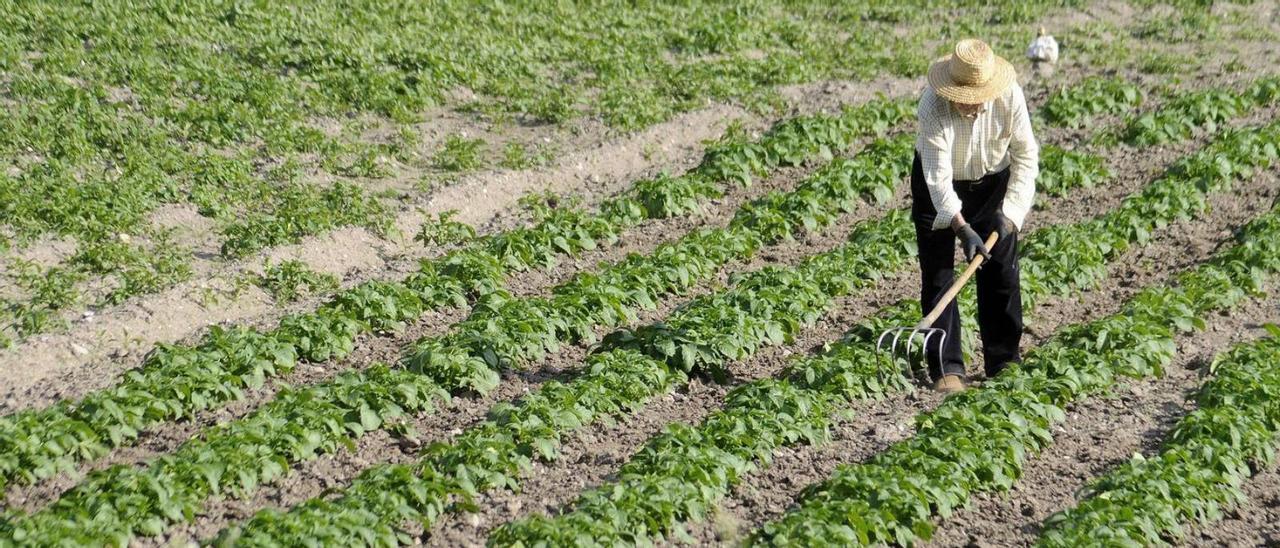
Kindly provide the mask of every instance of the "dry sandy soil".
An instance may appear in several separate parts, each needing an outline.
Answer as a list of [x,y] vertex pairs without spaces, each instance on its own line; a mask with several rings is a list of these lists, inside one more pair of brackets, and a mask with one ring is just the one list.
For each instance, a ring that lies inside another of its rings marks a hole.
[[[1260,336],[1262,323],[1280,322],[1280,303],[1271,292],[1230,314],[1209,318],[1207,330],[1180,336],[1178,360],[1161,379],[1125,383],[1106,396],[1085,400],[1070,408],[1051,452],[1030,461],[1024,478],[1009,492],[976,496],[970,507],[940,523],[932,546],[1032,544],[1046,516],[1073,505],[1078,488],[1138,452],[1155,452],[1164,434],[1188,409],[1187,395],[1199,384],[1198,370],[1216,353],[1233,343]],[[496,525],[534,513],[556,513],[585,489],[610,481],[620,466],[652,436],[673,421],[696,423],[723,404],[725,394],[738,384],[778,374],[793,354],[813,352],[877,309],[917,293],[916,273],[910,266],[871,289],[838,300],[826,316],[788,345],[770,348],[735,366],[733,382],[721,385],[702,378],[650,402],[642,411],[608,424],[592,424],[568,437],[560,461],[537,464],[519,492],[497,491],[478,500],[478,514],[448,514],[421,540],[439,546],[478,545]],[[110,386],[157,342],[196,341],[208,326],[229,322],[270,328],[285,314],[318,306],[317,298],[280,308],[256,288],[218,302],[201,302],[201,287],[220,287],[263,261],[261,256],[204,273],[193,283],[98,314],[65,332],[36,338],[0,354],[0,412],[39,407]],[[483,232],[500,231],[524,223],[514,204],[527,191],[580,192],[590,205],[618,192],[632,181],[661,171],[680,172],[696,164],[705,145],[736,118],[758,131],[775,120],[718,104],[624,138],[589,132],[561,144],[569,151],[553,165],[535,170],[476,173],[401,212],[396,222],[408,234],[429,214],[456,208]],[[835,428],[827,445],[788,447],[734,488],[710,521],[688,525],[699,544],[730,544],[789,509],[802,487],[827,477],[838,464],[861,461],[912,434],[912,417],[939,404],[936,394],[921,392],[858,405]],[[1024,347],[1033,348],[1063,326],[1114,313],[1126,298],[1204,261],[1245,222],[1269,209],[1280,193],[1274,169],[1211,198],[1209,214],[1161,229],[1148,245],[1133,248],[1111,263],[1105,283],[1080,295],[1047,301],[1030,314]],[[284,387],[318,383],[342,371],[395,361],[406,345],[422,336],[444,332],[466,311],[444,310],[427,314],[397,334],[362,336],[348,358],[303,366],[229,406],[146,432],[138,443],[45,482],[7,489],[3,506],[32,512],[49,504],[87,472],[118,464],[139,464],[169,452],[210,426],[247,415]],[[141,545],[176,543],[204,539],[266,507],[288,507],[343,486],[372,463],[411,461],[418,450],[383,431],[363,436],[352,449],[302,464],[290,475],[245,500],[212,500],[194,521]],[[1108,116],[1086,130],[1047,129],[1041,141],[1100,154],[1114,174],[1105,184],[1042,200],[1024,230],[1080,221],[1107,211],[1160,175],[1171,163],[1204,145],[1213,135],[1201,134],[1188,142],[1158,147],[1098,146],[1087,139],[1094,130],[1121,122]],[[625,232],[618,244],[510,282],[518,295],[541,295],[575,274],[635,252],[643,253],[698,227],[723,226],[737,207],[772,190],[788,190],[820,165],[785,168],[751,187],[734,190],[699,216],[646,222]],[[272,258],[300,258],[317,269],[342,275],[344,287],[372,279],[399,279],[412,272],[416,259],[436,253],[408,241],[384,239],[360,229],[347,229],[263,254]],[[505,374],[501,388],[485,397],[458,397],[438,411],[412,420],[425,442],[446,441],[480,420],[494,403],[515,400],[549,380],[569,379],[589,349],[571,346],[527,370]],[[1280,545],[1280,473],[1267,469],[1244,485],[1250,501],[1218,523],[1194,528],[1182,542],[1193,545]],[[722,287],[732,273],[791,263],[839,244],[854,223],[908,203],[901,191],[888,207],[862,207],[828,230],[769,247],[753,259],[728,264],[716,279],[663,301],[639,322],[658,321],[683,302]],[[870,83],[824,82],[784,89],[792,114],[830,110],[884,93],[895,97],[917,93],[923,81],[883,78]],[[1244,72],[1224,73],[1208,62],[1201,73],[1182,75],[1180,87],[1227,86],[1253,78],[1275,64],[1275,53],[1244,42],[1237,47],[1269,59]],[[1050,81],[1025,79],[1032,110],[1043,104],[1055,83],[1075,81],[1098,71],[1067,58]],[[1062,18],[1061,25],[1124,20],[1134,12],[1123,4],[1111,3]],[[1265,109],[1233,122],[1242,126],[1274,120],[1276,109]],[[1124,74],[1145,87],[1167,83],[1167,77],[1134,72]],[[190,212],[164,211],[167,221],[181,224]]]

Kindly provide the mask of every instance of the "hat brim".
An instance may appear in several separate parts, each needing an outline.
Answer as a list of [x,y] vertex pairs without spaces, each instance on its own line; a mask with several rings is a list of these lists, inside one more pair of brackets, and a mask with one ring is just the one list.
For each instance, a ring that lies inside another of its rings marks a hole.
[[949,67],[953,55],[949,54],[937,60],[930,66],[927,76],[928,83],[937,95],[954,102],[964,104],[981,104],[993,99],[1004,93],[1016,79],[1016,70],[1006,59],[995,55],[995,68],[991,78],[982,86],[963,85],[956,83],[951,77]]

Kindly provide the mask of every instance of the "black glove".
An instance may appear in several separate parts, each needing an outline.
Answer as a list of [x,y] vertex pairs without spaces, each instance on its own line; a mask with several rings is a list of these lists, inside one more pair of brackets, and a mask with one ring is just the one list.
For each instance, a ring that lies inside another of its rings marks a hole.
[[1012,236],[1018,233],[1018,228],[1012,221],[1001,212],[1000,211],[997,215],[995,231],[997,232],[998,238],[997,242],[1002,242],[1008,239]]
[[956,234],[959,239],[962,248],[967,262],[972,261],[976,254],[981,254],[985,259],[990,260],[990,253],[982,239],[978,234],[968,223],[956,230]]

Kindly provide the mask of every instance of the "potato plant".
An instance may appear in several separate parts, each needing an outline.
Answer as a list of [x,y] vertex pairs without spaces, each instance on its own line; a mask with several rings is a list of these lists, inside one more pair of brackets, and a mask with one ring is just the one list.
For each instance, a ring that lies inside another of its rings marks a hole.
[[[904,363],[892,363],[875,351],[876,339],[887,326],[910,325],[918,319],[918,302],[907,301],[887,309],[851,329],[848,335],[816,356],[798,358],[777,377],[749,383],[731,391],[722,410],[713,413],[698,426],[675,423],[653,438],[619,470],[618,479],[583,493],[566,512],[553,518],[533,517],[499,527],[489,539],[492,545],[554,545],[586,541],[600,545],[646,543],[656,538],[681,538],[683,522],[702,520],[742,476],[767,463],[772,454],[785,445],[824,443],[838,414],[852,402],[911,390],[914,384],[904,374]],[[1024,299],[1032,304],[1051,295],[1068,295],[1090,287],[1106,275],[1105,266],[1129,245],[1142,243],[1131,227],[1135,222],[1153,226],[1198,212],[1194,201],[1179,208],[1168,208],[1167,189],[1189,187],[1179,167],[1166,177],[1127,199],[1120,209],[1080,223],[1043,229],[1028,235],[1022,257]],[[903,542],[910,537],[864,537],[855,527],[845,536],[805,538],[802,542],[850,543]],[[1088,230],[1094,236],[1084,244],[1092,249],[1085,255],[1058,236]],[[1239,137],[1212,146],[1195,157],[1202,163],[1211,163],[1221,148],[1237,146]],[[1191,192],[1206,193],[1227,187],[1230,175],[1214,181],[1203,182]],[[1078,258],[1068,268],[1056,268],[1063,256]],[[1241,157],[1250,158],[1248,147],[1239,147]],[[797,517],[797,529],[808,525]],[[1274,158],[1257,160],[1268,166]],[[972,290],[964,298],[972,303]]]
[[1165,439],[1159,453],[1148,456],[1140,454],[1092,482],[1083,490],[1080,504],[1049,517],[1037,545],[1046,547],[1073,546],[1088,543],[1161,545],[1169,539],[1186,540],[1185,525],[1197,523],[1207,524],[1221,517],[1223,512],[1245,500],[1240,485],[1253,473],[1274,463],[1280,426],[1280,336],[1280,328],[1268,324],[1269,337],[1241,344],[1215,357],[1206,372],[1210,377],[1195,395],[1196,409],[1180,420]]
[[1280,210],[1272,210],[1243,229],[1240,243],[1218,254],[1208,263],[1180,276],[1176,285],[1149,288],[1129,299],[1120,313],[1067,328],[1027,355],[1022,365],[1009,369],[977,389],[947,399],[937,410],[917,416],[917,434],[860,464],[840,466],[829,480],[808,486],[799,497],[799,506],[753,534],[752,544],[779,545],[911,543],[931,538],[933,516],[945,517],[966,504],[973,492],[1007,490],[1020,476],[1027,459],[1051,446],[1053,439],[1052,427],[1065,419],[1064,407],[1070,402],[1103,392],[1124,379],[1159,375],[1175,354],[1174,334],[1202,326],[1204,315],[1230,310],[1250,293],[1260,291],[1262,279],[1280,272]]
[[[752,232],[693,234],[686,242],[667,245],[653,264],[640,255],[617,266],[611,279],[585,276],[552,301],[512,301],[502,288],[507,273],[553,263],[556,256],[575,253],[616,237],[617,230],[646,218],[684,214],[697,206],[697,202],[657,199],[654,195],[695,195],[672,186],[716,190],[713,180],[699,168],[684,176],[644,182],[608,202],[597,212],[556,209],[537,226],[488,236],[422,265],[420,271],[402,282],[368,282],[341,293],[314,312],[286,316],[275,331],[263,332],[247,329],[218,330],[197,346],[162,346],[150,354],[141,369],[129,373],[118,385],[44,409],[23,411],[0,419],[0,468],[6,481],[28,482],[44,478],[135,440],[142,429],[244,398],[245,392],[293,369],[300,360],[319,362],[348,355],[358,333],[394,330],[429,309],[475,303],[472,323],[461,326],[450,348],[465,349],[469,341],[494,345],[522,337],[501,350],[533,348],[553,343],[556,337],[537,339],[538,331],[515,330],[487,338],[490,319],[510,318],[517,323],[524,313],[557,312],[559,303],[570,305],[558,325],[574,326],[573,336],[585,332],[592,321],[620,322],[629,316],[611,317],[618,306],[640,306],[658,294],[684,287],[709,274],[711,266],[756,247],[761,239]],[[841,131],[798,134],[790,131],[772,132],[760,138],[772,159],[758,170],[774,169],[786,156],[797,162],[805,158],[785,151],[816,149],[805,140],[823,140],[831,146],[848,146],[859,135],[887,130],[885,110],[904,118],[909,110],[904,103],[882,102],[850,110],[838,116],[815,116]],[[488,389],[496,379],[497,356],[492,362],[450,361],[450,367],[431,369],[437,381],[450,388]],[[851,163],[828,175],[846,197],[825,207],[848,205],[860,194],[894,181],[881,178],[853,184],[859,164]],[[574,300],[582,291],[597,291],[615,306],[595,308]],[[634,278],[655,285],[645,291],[626,293],[626,301],[619,301],[619,288],[634,287]],[[732,161],[732,150],[720,149],[717,162]],[[537,354],[516,354],[517,359],[534,359]],[[663,268],[677,268],[681,274],[668,275]],[[803,204],[819,199],[806,194]]]

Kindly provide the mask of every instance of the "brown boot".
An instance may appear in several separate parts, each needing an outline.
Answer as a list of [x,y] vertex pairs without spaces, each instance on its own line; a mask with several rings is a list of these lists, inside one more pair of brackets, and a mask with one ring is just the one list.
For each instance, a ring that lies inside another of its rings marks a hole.
[[959,375],[951,374],[947,374],[935,382],[933,388],[936,391],[946,394],[950,394],[963,391],[966,387],[964,381]]

